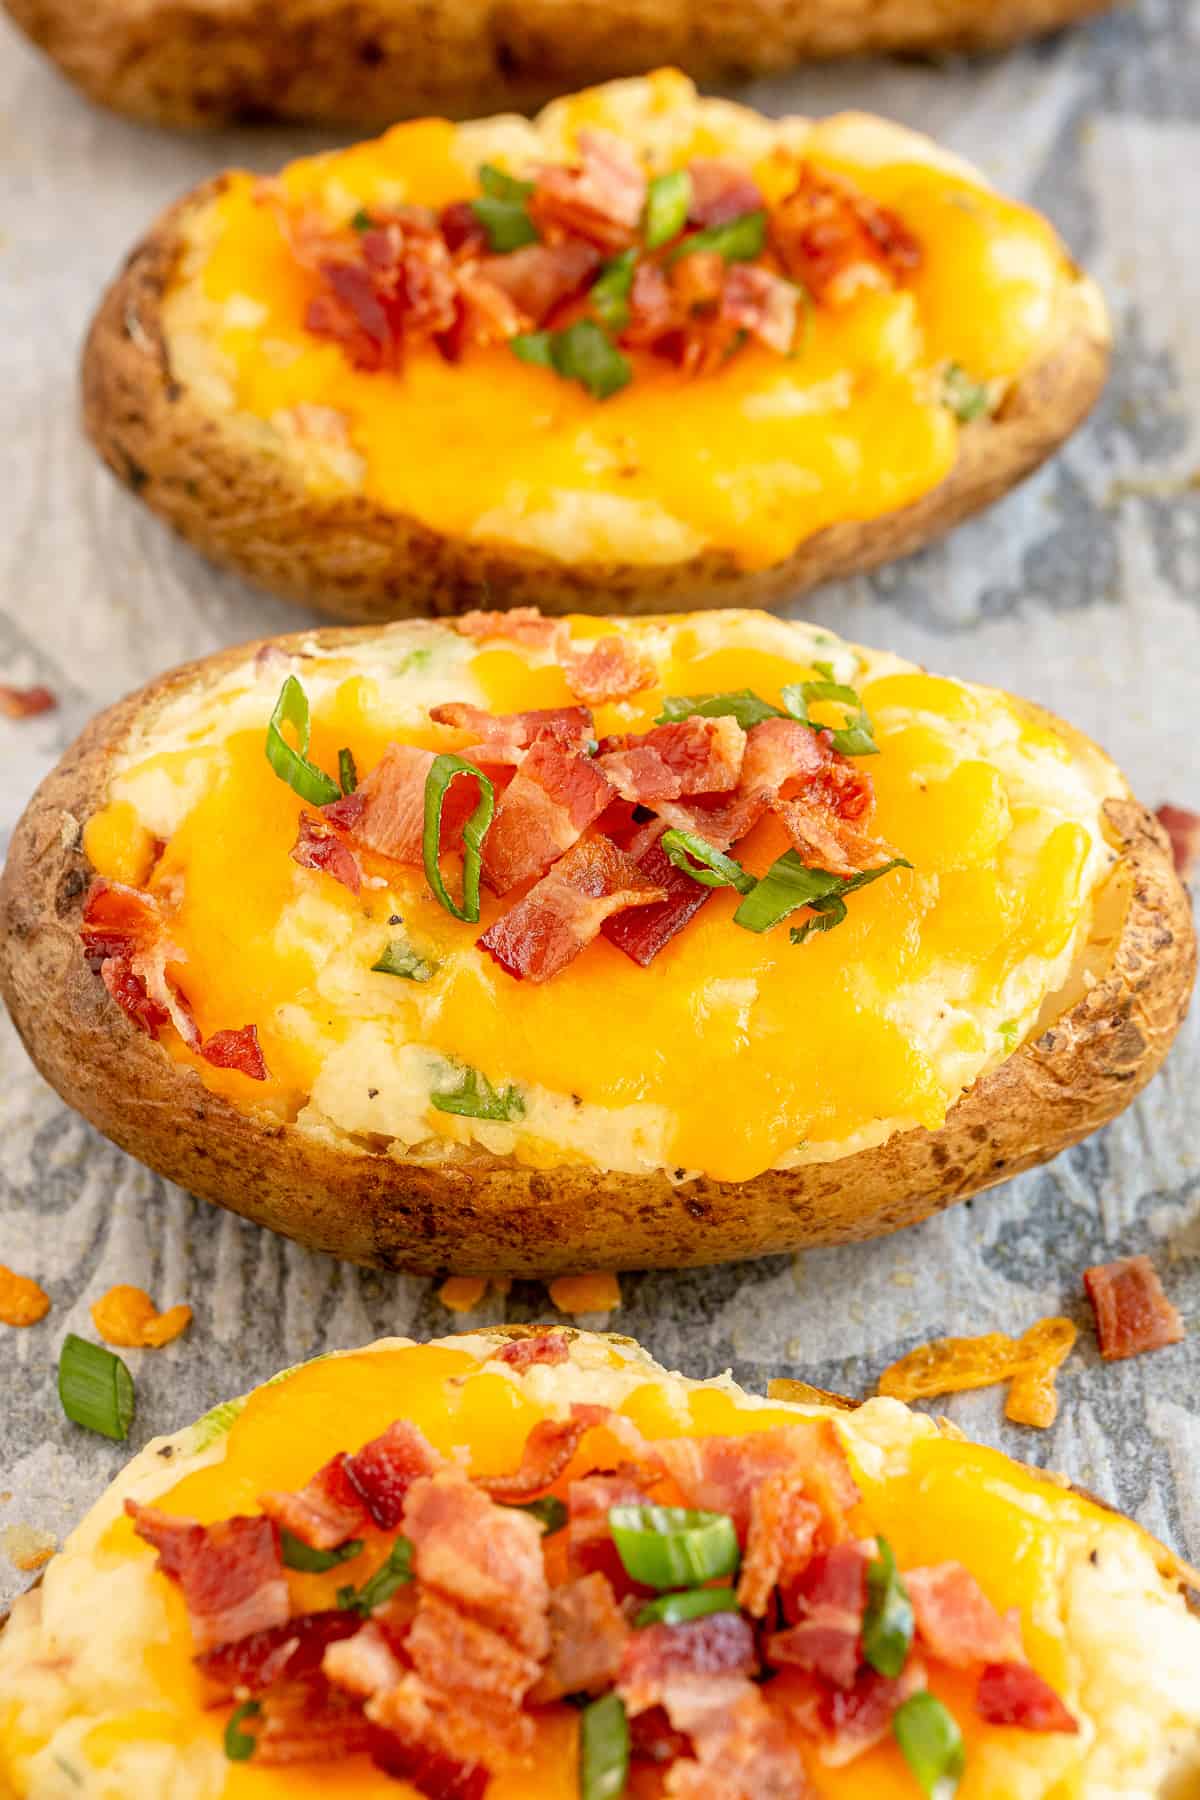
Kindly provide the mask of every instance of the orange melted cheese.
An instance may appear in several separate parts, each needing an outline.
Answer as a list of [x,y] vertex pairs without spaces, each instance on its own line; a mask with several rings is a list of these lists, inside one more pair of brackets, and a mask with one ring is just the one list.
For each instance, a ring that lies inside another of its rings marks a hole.
[[[575,1097],[584,1108],[661,1108],[671,1123],[664,1158],[721,1179],[750,1179],[801,1144],[836,1146],[882,1120],[938,1127],[958,1093],[931,1038],[890,1016],[890,998],[902,984],[935,979],[947,961],[960,970],[960,1009],[949,1049],[979,1059],[985,1043],[973,1007],[993,1005],[1002,985],[1027,958],[1054,957],[1070,942],[1085,903],[1083,876],[1092,841],[1083,823],[1014,817],[1003,776],[953,738],[997,710],[1018,731],[1003,702],[915,672],[861,680],[882,753],[868,760],[879,798],[873,828],[912,862],[851,896],[846,923],[795,948],[785,926],[760,935],[730,925],[738,896],[720,890],[645,971],[601,938],[546,985],[515,981],[473,941],[513,901],[484,895],[480,925],[459,924],[432,899],[419,870],[388,869],[390,886],[352,895],[335,881],[292,862],[301,802],[265,762],[262,730],[239,731],[219,745],[197,744],[208,784],[165,847],[149,885],[178,899],[170,934],[183,955],[175,971],[204,1035],[255,1022],[271,1079],[262,1085],[174,1050],[234,1103],[294,1116],[359,1022],[376,1020],[395,1045],[418,1044],[503,1083]],[[769,700],[811,668],[747,644],[706,654],[681,622],[658,685],[623,708],[597,708],[596,731],[648,728],[667,694],[750,688]],[[348,743],[362,777],[394,736],[457,749],[463,735],[434,727],[396,732],[381,713],[376,684],[361,675],[346,678],[315,708],[311,757],[328,769]],[[494,712],[570,702],[560,669],[532,666],[516,651],[484,649],[469,667]],[[428,985],[366,974],[386,940],[393,909],[403,917],[403,936],[441,967]],[[357,931],[363,943],[354,1003],[323,1004],[317,987],[327,958]],[[91,822],[87,843],[99,873],[120,877],[129,859],[115,821],[120,802]],[[780,825],[764,820],[738,852],[757,874],[788,846]],[[321,903],[319,931],[280,930],[280,919],[306,894]],[[569,1155],[528,1129],[514,1153],[538,1167]],[[470,1122],[428,1108],[427,1132],[466,1140]],[[1020,742],[1047,742],[1056,768],[1068,752],[1032,726]],[[1010,848],[1015,828],[1041,832],[1027,856]]]
[[[301,1487],[318,1466],[341,1450],[357,1448],[401,1414],[419,1427],[441,1453],[463,1457],[474,1474],[498,1473],[516,1465],[524,1439],[543,1411],[511,1379],[480,1367],[468,1353],[442,1344],[362,1352],[316,1362],[255,1393],[230,1429],[224,1460],[187,1475],[153,1504],[206,1522],[257,1509],[261,1491]],[[855,1455],[852,1435],[846,1441],[863,1497],[852,1522],[862,1536],[880,1532],[890,1540],[901,1567],[953,1558],[967,1564],[997,1608],[1018,1608],[1030,1661],[1058,1689],[1069,1692],[1069,1663],[1057,1615],[1064,1525],[1111,1524],[1100,1511],[989,1450],[930,1437],[915,1440],[906,1472],[884,1481],[870,1478]],[[167,1606],[170,1636],[147,1650],[163,1706],[96,1725],[84,1745],[90,1760],[100,1761],[131,1738],[163,1736],[182,1745],[202,1738],[219,1747],[228,1709],[205,1710],[194,1666],[185,1606],[174,1584],[155,1576]],[[620,1409],[650,1438],[680,1434],[735,1434],[787,1424],[797,1415],[785,1407],[754,1407],[718,1389],[692,1389],[682,1425],[676,1397],[648,1381],[632,1388]],[[545,1711],[532,1767],[495,1777],[488,1800],[575,1800],[577,1714],[563,1706]],[[994,1752],[1022,1742],[1034,1767],[1046,1741],[984,1725],[974,1714],[969,1682],[951,1671],[937,1671],[930,1686],[953,1710],[963,1730],[969,1761],[957,1800],[984,1794],[996,1800]],[[802,1743],[815,1790],[832,1800],[916,1800],[918,1790],[895,1746],[888,1741],[843,1769],[829,1769]],[[251,1762],[228,1767],[225,1800],[304,1800],[329,1791],[327,1766],[257,1767]],[[296,1608],[331,1606],[337,1585],[363,1581],[386,1540],[375,1532],[361,1558],[322,1575],[289,1574]],[[338,1764],[337,1792],[389,1800],[417,1800],[409,1785],[392,1783],[359,1756]],[[1073,1772],[1081,1756],[1076,1740],[1059,1739],[1053,1747],[1052,1775],[1028,1792],[1048,1800],[1072,1800],[1080,1791]],[[124,1517],[108,1529],[101,1551],[152,1559]],[[554,1491],[605,1455],[602,1434],[594,1434]]]
[[[693,380],[649,354],[637,354],[631,386],[598,404],[579,385],[520,361],[504,346],[474,350],[455,366],[430,349],[413,351],[400,374],[356,371],[335,344],[317,339],[303,327],[316,278],[299,265],[250,175],[231,177],[205,233],[201,274],[203,335],[217,350],[237,407],[266,420],[302,404],[331,408],[346,419],[349,442],[363,460],[363,491],[379,504],[452,536],[526,540],[524,522],[567,507],[564,497],[617,503],[625,517],[618,553],[634,561],[678,561],[707,546],[729,552],[746,568],[771,565],[820,528],[841,520],[871,520],[910,503],[940,483],[955,462],[959,424],[939,399],[940,370],[956,361],[975,379],[1010,382],[1037,358],[1047,343],[1070,266],[1053,231],[1041,217],[940,168],[912,160],[867,167],[829,158],[869,194],[895,208],[923,246],[921,270],[897,292],[864,294],[843,308],[813,307],[802,349],[790,359],[747,345],[716,374]],[[478,191],[454,126],[424,119],[396,127],[376,142],[291,165],[280,179],[289,202],[321,206],[338,223],[365,206],[407,201],[437,207]],[[794,186],[797,155],[776,150],[754,170],[772,202]],[[594,560],[604,551],[603,505],[591,515],[600,540],[548,546],[568,560]],[[677,157],[722,153],[702,127]],[[804,153],[821,161],[821,127]],[[314,485],[332,479],[313,466]]]

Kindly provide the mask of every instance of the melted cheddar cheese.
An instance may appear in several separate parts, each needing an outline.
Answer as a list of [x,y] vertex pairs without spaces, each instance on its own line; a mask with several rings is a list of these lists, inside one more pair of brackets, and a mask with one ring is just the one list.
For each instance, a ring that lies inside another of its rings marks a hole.
[[452,537],[520,545],[569,561],[679,562],[708,549],[729,553],[746,569],[778,563],[817,530],[839,521],[876,519],[929,493],[954,466],[960,425],[943,398],[942,373],[953,363],[990,388],[993,404],[1058,338],[1078,277],[1045,219],[992,193],[979,178],[915,134],[852,114],[825,121],[769,121],[723,102],[699,99],[684,77],[667,70],[644,81],[617,83],[554,105],[533,125],[510,117],[457,128],[437,119],[398,125],[378,141],[293,164],[279,178],[284,198],[344,225],[361,208],[411,203],[437,207],[478,193],[477,167],[488,160],[518,173],[571,155],[579,126],[598,124],[625,134],[656,172],[702,155],[734,156],[752,168],[770,204],[788,194],[801,159],[843,174],[899,215],[923,247],[920,271],[894,291],[865,293],[843,308],[811,307],[802,351],[790,358],[748,345],[715,374],[692,380],[649,354],[637,353],[632,385],[605,402],[496,346],[451,365],[429,347],[413,351],[399,374],[355,370],[337,345],[311,335],[303,322],[318,279],[300,265],[252,176],[232,175],[217,202],[191,219],[188,251],[164,309],[173,370],[215,405],[252,417],[258,449],[295,453],[314,492],[355,488],[383,507]]
[[[484,897],[480,926],[461,925],[434,901],[421,870],[396,867],[355,897],[329,876],[292,861],[302,803],[264,758],[265,729],[284,674],[248,665],[171,703],[119,754],[107,802],[87,823],[84,848],[100,875],[124,880],[147,838],[163,846],[148,883],[167,905],[178,979],[204,1035],[255,1023],[271,1078],[263,1084],[204,1063],[168,1039],[173,1051],[233,1102],[352,1139],[478,1147],[540,1168],[577,1160],[614,1170],[663,1169],[736,1181],[803,1160],[828,1160],[916,1125],[939,1128],[957,1097],[1025,1036],[1086,945],[1094,896],[1114,862],[1102,831],[1102,801],[1124,788],[1111,763],[1081,740],[1067,741],[994,692],[926,675],[894,658],[857,650],[809,627],[750,612],[622,624],[658,670],[655,688],[595,711],[597,733],[648,729],[667,695],[750,688],[769,701],[824,660],[858,688],[875,724],[880,754],[866,760],[879,798],[872,828],[911,863],[851,895],[845,923],[796,947],[785,925],[759,935],[731,924],[738,896],[721,890],[645,970],[601,938],[545,985],[514,981],[474,940],[513,900]],[[430,724],[429,706],[461,698],[500,712],[570,703],[558,663],[499,643],[482,647],[442,625],[396,625],[346,656],[312,655],[292,660],[313,706],[312,759],[329,770],[347,744],[364,776],[392,738],[447,750],[465,747],[470,735]],[[456,1085],[464,1065],[522,1093],[524,1118],[491,1124],[437,1111],[430,1094]],[[374,972],[372,966],[397,934],[438,969],[425,984]],[[781,827],[765,819],[738,851],[758,875],[788,846]],[[577,619],[570,627],[580,639],[599,627]]]
[[[262,1491],[300,1487],[323,1461],[380,1433],[399,1414],[415,1422],[439,1451],[482,1475],[512,1468],[532,1424],[580,1399],[615,1406],[649,1437],[758,1431],[818,1410],[752,1400],[726,1380],[700,1384],[667,1375],[634,1347],[577,1338],[569,1366],[516,1373],[484,1361],[492,1345],[478,1336],[419,1346],[396,1340],[307,1365],[144,1451],[79,1529],[47,1573],[42,1593],[20,1602],[0,1647],[0,1791],[39,1800],[75,1792],[84,1800],[143,1800],[149,1792],[184,1800],[315,1800],[331,1786],[328,1764],[269,1767],[228,1763],[221,1748],[228,1708],[205,1709],[183,1600],[121,1511],[125,1496],[206,1522],[257,1509]],[[933,1689],[956,1715],[967,1743],[967,1770],[957,1800],[1090,1800],[1098,1794],[1150,1800],[1168,1770],[1200,1772],[1200,1692],[1189,1678],[1200,1652],[1200,1628],[1156,1564],[1157,1547],[1131,1524],[990,1450],[940,1437],[932,1422],[889,1400],[873,1400],[855,1414],[834,1414],[863,1497],[851,1523],[862,1534],[887,1536],[902,1568],[947,1559],[965,1562],[997,1608],[1018,1610],[1028,1656],[1081,1720],[1078,1737],[1047,1736],[984,1725],[974,1714],[969,1681],[948,1671],[934,1673]],[[533,1764],[494,1778],[488,1800],[573,1800],[577,1790],[576,1713],[564,1705],[543,1712]],[[802,1746],[815,1792],[831,1800],[917,1800],[919,1789],[890,1740],[843,1768],[827,1767],[807,1741]],[[338,1794],[416,1800],[415,1791],[354,1757],[337,1764]],[[370,1546],[361,1561],[321,1575],[288,1574],[297,1610],[330,1605],[341,1580],[365,1578]],[[1099,1613],[1116,1606],[1122,1642],[1144,1658],[1131,1681],[1093,1641]],[[586,1445],[557,1488],[590,1466]]]

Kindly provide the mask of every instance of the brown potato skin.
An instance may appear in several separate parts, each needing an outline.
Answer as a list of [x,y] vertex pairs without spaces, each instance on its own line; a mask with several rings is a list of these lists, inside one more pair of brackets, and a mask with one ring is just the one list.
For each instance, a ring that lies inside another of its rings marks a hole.
[[[584,1269],[695,1266],[879,1235],[924,1219],[960,1199],[1044,1161],[1116,1116],[1156,1071],[1186,1011],[1194,976],[1196,947],[1190,907],[1159,824],[1133,800],[1108,802],[1108,820],[1132,874],[1130,906],[1111,969],[1065,1016],[968,1091],[939,1131],[912,1130],[853,1156],[733,1183],[700,1178],[674,1188],[665,1176],[635,1176],[570,1165],[545,1173],[487,1156],[452,1166],[402,1161],[366,1141],[357,1152],[319,1142],[296,1127],[237,1111],[130,1024],[85,963],[77,931],[91,871],[79,845],[81,827],[106,791],[112,757],[136,723],[148,720],[162,701],[243,661],[244,647],[174,671],[97,717],[41,785],[16,829],[0,885],[0,989],[33,1061],[58,1093],[122,1148],[181,1186],[306,1245],[364,1264],[411,1272],[547,1276]],[[317,641],[351,651],[359,634],[325,629]],[[277,641],[294,650],[312,639],[297,636]]]
[[716,8],[699,0],[384,0],[98,0],[3,0],[12,19],[92,99],[145,122],[182,127],[214,126],[233,121],[287,119],[382,127],[405,115],[435,112],[460,117],[501,109],[529,110],[572,88],[674,63],[702,81],[758,76],[807,60],[876,53],[936,54],[996,49],[1104,11],[1113,0],[751,0]]
[[919,548],[998,498],[1041,464],[1088,415],[1108,375],[1110,341],[1081,280],[1072,327],[1055,349],[1016,383],[997,415],[963,430],[956,466],[942,483],[911,505],[871,521],[842,521],[811,536],[788,559],[762,570],[745,571],[728,552],[711,551],[665,566],[563,562],[517,546],[486,545],[446,536],[360,496],[313,495],[284,458],[264,452],[261,437],[230,416],[213,414],[171,371],[160,306],[182,248],[187,217],[220,195],[221,176],[186,196],[157,221],[108,291],[89,329],[81,370],[84,427],[109,469],[198,550],[268,590],[352,623],[459,614],[477,607],[536,605],[545,613],[639,614],[700,607],[770,605],[829,580],[869,569]]

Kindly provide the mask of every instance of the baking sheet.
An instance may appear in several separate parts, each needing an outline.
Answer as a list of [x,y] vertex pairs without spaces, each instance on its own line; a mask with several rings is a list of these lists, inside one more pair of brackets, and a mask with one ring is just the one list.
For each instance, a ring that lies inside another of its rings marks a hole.
[[[840,68],[760,83],[745,96],[771,112],[862,106],[928,130],[1047,211],[1108,292],[1121,345],[1111,386],[1091,424],[1046,471],[949,542],[895,568],[823,591],[806,609],[834,629],[959,675],[1018,689],[1078,723],[1111,750],[1147,802],[1200,803],[1196,742],[1200,689],[1200,218],[1192,193],[1200,158],[1200,11],[1187,0],[1144,0],[1085,31],[974,66]],[[888,1361],[931,1333],[1016,1329],[1048,1312],[1070,1312],[1085,1329],[1062,1377],[1060,1422],[1047,1434],[1005,1426],[999,1389],[958,1398],[943,1409],[968,1431],[1072,1476],[1122,1506],[1193,1559],[1200,1560],[1200,1017],[1194,1017],[1162,1075],[1121,1122],[1052,1164],[889,1241],[709,1271],[625,1276],[615,1327],[634,1333],[663,1361],[699,1374],[729,1366],[754,1389],[779,1372],[860,1394]],[[313,133],[257,131],[186,138],[151,132],[90,109],[0,23],[0,680],[47,683],[62,699],[58,712],[0,728],[0,841],[44,772],[93,711],[177,661],[302,622],[299,613],[209,569],[115,485],[80,439],[75,415],[78,343],[102,284],[161,204],[234,161],[263,169],[330,140]],[[30,1068],[6,1018],[0,1017],[0,1262],[41,1279],[55,1302],[47,1321],[23,1333],[0,1326],[0,1553],[20,1523],[60,1537],[135,1447],[296,1360],[388,1332],[435,1334],[454,1326],[427,1283],[341,1267],[205,1206],[131,1162],[67,1111]],[[56,1404],[54,1366],[64,1331],[91,1332],[88,1304],[116,1281],[145,1285],[161,1305],[187,1298],[197,1313],[189,1334],[167,1350],[126,1353],[139,1391],[130,1446],[112,1446],[69,1425]],[[1187,1344],[1120,1366],[1099,1363],[1078,1280],[1086,1263],[1149,1249],[1195,1334]],[[536,1319],[549,1311],[541,1286],[523,1283],[466,1322]],[[29,1580],[0,1554],[0,1602]]]

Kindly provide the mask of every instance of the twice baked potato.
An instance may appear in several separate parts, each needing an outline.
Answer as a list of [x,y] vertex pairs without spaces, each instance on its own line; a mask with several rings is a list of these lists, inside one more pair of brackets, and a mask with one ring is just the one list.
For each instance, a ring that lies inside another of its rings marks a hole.
[[306,1365],[142,1451],[89,1513],[0,1636],[0,1789],[21,1800],[284,1799],[327,1794],[504,1800],[683,1800],[1061,1800],[1181,1800],[1200,1783],[1200,1623],[1185,1604],[1191,1570],[1131,1521],[887,1398],[848,1411],[749,1396],[731,1382],[669,1375],[628,1339],[498,1329],[420,1345],[396,1338]]
[[530,602],[547,611],[632,612],[771,600],[913,550],[1008,490],[1068,437],[1092,405],[1106,374],[1110,335],[1102,302],[1043,218],[989,191],[979,174],[917,134],[864,115],[774,121],[697,93],[679,73],[663,71],[558,101],[532,123],[510,116],[462,126],[424,119],[349,150],[292,164],[273,183],[230,172],[184,198],[157,222],[107,294],[89,335],[82,371],[86,429],[112,470],[198,549],[268,588],[348,619],[370,620]]
[[166,676],[98,718],[41,787],[16,831],[0,887],[0,987],[35,1062],[61,1094],[118,1144],[183,1186],[309,1244],[360,1261],[424,1272],[531,1273],[710,1262],[887,1232],[1043,1160],[1121,1111],[1159,1065],[1188,1002],[1196,954],[1190,912],[1163,834],[1098,748],[1040,710],[759,612],[680,614],[647,621],[548,620],[529,611],[307,635],[229,651]]
[[440,110],[461,117],[498,106],[528,109],[585,82],[632,75],[672,61],[705,80],[766,74],[804,59],[887,52],[923,54],[997,49],[1027,35],[1047,32],[1102,11],[1112,0],[790,0],[714,9],[693,0],[576,0],[459,0],[434,6],[410,0],[289,0],[283,5],[244,0],[105,0],[84,9],[67,0],[4,0],[8,13],[72,80],[93,99],[143,120],[175,126],[207,126],[235,120],[298,119],[383,127],[406,115]]

